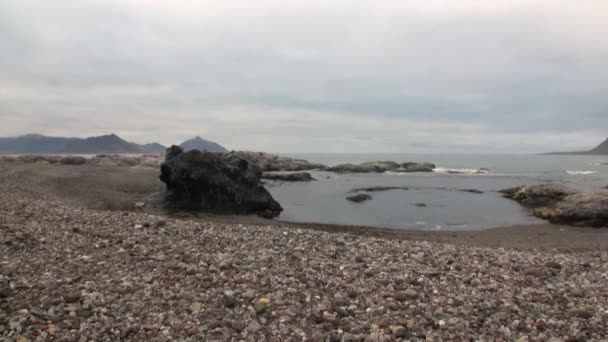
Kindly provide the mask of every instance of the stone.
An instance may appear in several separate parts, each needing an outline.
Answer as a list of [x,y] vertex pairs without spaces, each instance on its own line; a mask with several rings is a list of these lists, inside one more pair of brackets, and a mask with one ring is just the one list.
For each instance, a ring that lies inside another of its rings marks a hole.
[[270,303],[270,299],[265,297],[262,297],[256,302],[254,307],[256,312],[256,313],[260,314],[264,312],[268,307]]
[[225,155],[195,150],[184,152],[177,146],[173,146],[168,150],[166,160],[161,166],[161,174],[160,179],[166,184],[163,205],[166,209],[178,209],[201,210],[219,213],[246,214],[257,214],[266,218],[277,217],[283,210],[279,203],[275,201],[261,183],[262,171],[260,167],[234,155]]
[[347,200],[355,203],[359,203],[373,199],[371,195],[367,194],[358,194],[356,195],[350,196],[346,198]]
[[264,172],[261,178],[263,179],[276,181],[293,182],[309,182],[315,180],[310,173],[306,172],[296,172],[282,173],[270,172],[272,173]]
[[12,290],[8,287],[0,287],[0,298],[7,298],[11,296],[12,294]]

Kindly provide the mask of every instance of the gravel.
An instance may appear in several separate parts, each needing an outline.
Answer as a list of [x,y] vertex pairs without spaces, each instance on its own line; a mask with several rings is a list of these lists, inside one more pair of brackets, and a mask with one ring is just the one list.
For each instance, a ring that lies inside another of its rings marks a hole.
[[0,182],[0,341],[314,341],[442,341],[461,340],[570,341],[607,340],[608,331],[608,252],[598,251],[563,253],[468,247],[422,241],[413,241],[319,231],[289,227],[195,222],[132,212],[96,211],[22,192],[7,182]]

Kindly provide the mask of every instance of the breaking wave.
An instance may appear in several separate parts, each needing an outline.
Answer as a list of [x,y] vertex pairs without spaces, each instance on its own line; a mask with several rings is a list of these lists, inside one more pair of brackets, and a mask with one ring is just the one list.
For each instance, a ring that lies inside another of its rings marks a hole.
[[600,173],[596,171],[575,171],[567,170],[566,173],[570,175],[588,175]]

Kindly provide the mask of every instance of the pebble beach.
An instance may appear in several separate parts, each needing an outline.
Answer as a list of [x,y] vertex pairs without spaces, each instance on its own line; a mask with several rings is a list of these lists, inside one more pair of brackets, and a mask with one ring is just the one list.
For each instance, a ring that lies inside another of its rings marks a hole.
[[600,249],[565,252],[475,247],[438,242],[388,238],[341,232],[329,232],[286,225],[234,224],[178,219],[138,212],[97,210],[41,195],[18,185],[12,177],[4,176],[0,187],[0,341],[411,341],[605,341],[608,337],[608,253]]

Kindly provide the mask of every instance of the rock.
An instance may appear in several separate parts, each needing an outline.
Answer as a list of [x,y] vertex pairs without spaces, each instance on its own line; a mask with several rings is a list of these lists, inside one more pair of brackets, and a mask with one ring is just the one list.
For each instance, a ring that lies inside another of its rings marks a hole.
[[420,207],[427,207],[427,204],[425,203],[415,203],[415,206]]
[[8,287],[0,287],[0,298],[7,298],[11,296],[12,294],[12,290]]
[[180,152],[180,147],[173,146],[167,150],[167,159],[161,166],[161,174],[160,178],[166,185],[167,189],[164,198],[164,207],[171,209],[181,209],[202,210],[223,213],[250,214],[254,213],[267,218],[277,217],[283,210],[279,203],[275,201],[261,183],[262,171],[258,166],[229,153],[225,155],[195,150],[187,152]]
[[190,306],[190,310],[192,314],[193,315],[197,315],[201,312],[202,308],[202,304],[198,302],[193,302]]
[[279,173],[268,173],[266,172],[262,174],[262,179],[289,182],[308,182],[316,180],[307,172],[301,172]]
[[345,163],[347,164],[340,164],[329,168],[328,171],[339,173],[366,173],[377,172],[376,169],[371,166],[367,166],[349,163]]
[[407,330],[402,326],[391,326],[390,328],[391,332],[395,337],[402,338],[407,336]]
[[525,185],[499,191],[501,193],[507,198],[512,199],[529,208],[535,208],[553,205],[567,196],[576,192],[561,185],[547,184],[543,184],[541,185]]
[[71,291],[64,294],[64,300],[68,303],[75,303],[81,300],[81,295],[79,291]]
[[363,192],[379,192],[395,190],[409,190],[409,188],[405,187],[382,186],[381,186],[378,186],[374,187],[356,188],[349,191],[350,193]]
[[522,186],[501,191],[505,197],[512,199],[529,208],[534,208],[533,214],[538,217],[549,221],[556,224],[565,224],[579,226],[602,227],[608,227],[608,192],[579,192],[557,185],[545,184],[534,186]]
[[68,156],[64,157],[59,160],[60,164],[65,165],[82,165],[86,163],[87,159],[83,157],[77,156]]
[[394,292],[391,296],[394,298],[399,301],[405,301],[411,299],[415,299],[418,297],[418,293],[413,289],[410,288],[403,291]]
[[545,210],[535,210],[534,214],[538,217],[545,219],[556,224],[564,224],[580,226],[601,227],[608,227],[608,193],[602,192],[597,192],[593,193],[581,193],[569,195],[550,208],[545,208]]
[[141,202],[136,202],[135,205],[135,207],[140,208],[142,208],[146,206],[146,204],[147,203],[143,202],[139,201]]
[[231,328],[240,333],[241,332],[246,328],[246,323],[240,320],[232,320],[230,324]]
[[253,333],[255,333],[261,330],[262,328],[262,327],[257,321],[253,321],[246,327],[246,331]]
[[562,269],[562,265],[556,262],[550,261],[545,264],[546,267],[549,268],[553,269],[560,270]]
[[466,192],[477,194],[484,194],[484,191],[483,191],[476,189],[460,189],[457,191]]
[[432,163],[424,162],[408,162],[401,164],[402,168],[402,170],[398,170],[398,171],[403,172],[433,172],[433,171],[436,167],[436,165]]
[[263,172],[284,171],[284,172],[295,171],[322,170],[328,169],[326,165],[314,163],[301,159],[290,158],[261,152],[233,151],[227,153],[226,156],[228,159],[235,158],[243,159],[258,166]]
[[359,203],[373,199],[372,198],[372,196],[368,194],[358,194],[356,195],[347,197],[346,199],[350,201],[355,203]]
[[401,165],[393,161],[374,161],[370,162],[365,162],[360,165],[369,168],[373,170],[373,172],[379,172],[379,173],[393,170],[397,169],[401,167]]
[[265,297],[262,297],[256,302],[254,308],[256,312],[256,313],[260,314],[264,312],[268,307],[270,303],[270,299]]

